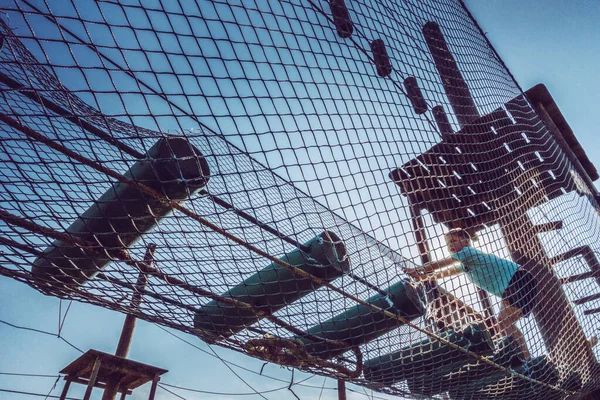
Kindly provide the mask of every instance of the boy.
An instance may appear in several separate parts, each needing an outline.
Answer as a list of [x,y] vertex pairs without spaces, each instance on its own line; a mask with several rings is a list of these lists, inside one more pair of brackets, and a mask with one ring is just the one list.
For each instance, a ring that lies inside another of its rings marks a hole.
[[526,359],[530,358],[523,335],[516,326],[516,322],[523,316],[528,317],[534,306],[537,293],[535,282],[532,275],[513,262],[482,252],[471,247],[471,238],[467,232],[459,228],[450,230],[445,236],[446,244],[451,257],[438,261],[430,262],[419,268],[407,268],[405,272],[417,280],[430,279],[439,279],[465,273],[471,282],[480,288],[502,299],[501,309],[497,319],[500,332],[503,336],[511,336],[520,346]]

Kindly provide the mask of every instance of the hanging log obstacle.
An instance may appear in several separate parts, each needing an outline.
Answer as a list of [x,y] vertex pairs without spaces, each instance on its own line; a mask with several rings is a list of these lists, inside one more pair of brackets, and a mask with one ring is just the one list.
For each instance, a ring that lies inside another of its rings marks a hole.
[[[403,348],[396,352],[365,361],[363,368],[364,378],[369,381],[389,385],[398,382],[416,374],[425,374],[442,367],[460,362],[465,363],[471,360],[470,356],[459,350],[451,347],[435,339],[430,338]],[[488,331],[483,324],[474,324],[468,326],[460,332],[450,331],[443,333],[441,337],[456,345],[475,353],[487,355],[492,353],[494,345]]]
[[344,1],[345,0],[330,0],[329,3],[334,24],[339,37],[343,38],[347,38],[351,36],[353,32],[353,23],[350,16],[349,11]]
[[[509,376],[504,373],[498,373],[498,374],[459,386],[450,390],[449,395],[452,400],[462,400],[475,399],[482,400],[515,399],[542,400],[548,398],[555,398],[558,392],[546,386],[529,381],[513,375]],[[538,357],[527,362],[514,370],[519,373],[541,382],[551,385],[556,385],[559,381],[559,371],[544,357]]]
[[[436,367],[429,370],[425,371],[416,376],[412,376],[407,379],[407,385],[411,393],[427,396],[431,396],[445,392],[449,390],[455,390],[462,386],[481,378],[498,374],[498,369],[482,361],[460,359],[458,362],[442,367]],[[496,343],[496,350],[489,359],[499,365],[513,368],[522,365],[523,355],[521,347],[510,337],[505,337]]]
[[[301,277],[276,263],[272,263],[222,295],[251,305],[268,313],[272,313],[299,299],[311,292],[316,290],[321,286],[307,278]],[[336,234],[330,231],[326,231],[304,244],[303,249],[297,248],[279,259],[283,261],[328,282],[332,281],[350,271],[350,261],[344,244]],[[218,341],[233,335],[258,321],[260,317],[248,310],[238,308],[216,301],[211,301],[197,310],[194,319],[194,327],[200,330],[203,337],[208,340]]]
[[416,78],[412,76],[408,76],[403,82],[406,94],[410,101],[416,114],[422,114],[426,112],[428,108],[427,103],[419,86]]
[[[308,329],[307,333],[334,341],[347,343],[349,347],[332,346],[325,342],[313,342],[307,338],[296,338],[305,344],[304,350],[308,353],[323,359],[329,359],[340,355],[354,347],[364,344],[402,325],[397,319],[388,318],[382,313],[378,313],[363,305],[357,305],[330,319]],[[425,310],[414,287],[405,281],[400,281],[383,291],[388,294],[385,296],[378,293],[367,300],[368,303],[390,312],[394,313],[407,319],[412,320],[425,314]]]
[[370,44],[371,49],[376,68],[377,74],[381,77],[386,77],[390,75],[393,70],[392,64],[386,48],[385,42],[381,39],[374,39]]
[[[149,231],[173,209],[158,200],[143,193],[135,185],[119,182],[113,184],[98,200],[67,228],[66,232],[78,239],[99,244],[108,256],[102,257],[95,251],[91,251],[57,240],[36,259],[32,267],[32,274],[40,276],[51,276],[57,281],[80,284],[93,277],[98,273],[111,261],[110,253],[131,246],[145,233]],[[182,201],[208,184],[210,173],[209,165],[203,155],[186,138],[171,136],[159,139],[148,151],[145,159],[137,161],[124,175],[128,178],[164,194],[165,199]]]

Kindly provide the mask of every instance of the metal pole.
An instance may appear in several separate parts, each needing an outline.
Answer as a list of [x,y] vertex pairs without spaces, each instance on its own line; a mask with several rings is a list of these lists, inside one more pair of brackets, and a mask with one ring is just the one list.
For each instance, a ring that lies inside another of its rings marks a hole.
[[[123,326],[120,338],[115,353],[116,356],[126,358],[129,350],[137,320],[134,314],[127,314]],[[143,296],[143,291],[147,282],[147,276],[142,272],[140,272],[132,296],[130,304],[132,310],[138,310],[141,304]],[[119,388],[120,380],[120,376],[114,376],[109,379],[106,384],[103,395],[102,400],[115,400]],[[156,248],[156,244],[149,244],[143,261],[147,265],[152,266],[154,259],[154,253]]]

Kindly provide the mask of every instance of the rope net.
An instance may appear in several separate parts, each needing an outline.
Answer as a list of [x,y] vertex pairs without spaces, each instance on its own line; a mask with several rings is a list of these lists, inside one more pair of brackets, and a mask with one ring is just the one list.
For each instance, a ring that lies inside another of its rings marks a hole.
[[[19,280],[46,294],[90,303],[138,316],[264,360],[346,380],[390,394],[465,399],[561,398],[598,389],[598,348],[593,346],[598,327],[600,270],[597,237],[600,228],[593,167],[584,167],[543,108],[519,88],[462,3],[457,1],[329,0],[257,1],[114,1],[78,2],[23,0],[6,3],[0,25],[0,250],[2,275]],[[447,249],[444,232],[458,228],[461,247]],[[456,267],[446,262],[452,253],[463,262]]]

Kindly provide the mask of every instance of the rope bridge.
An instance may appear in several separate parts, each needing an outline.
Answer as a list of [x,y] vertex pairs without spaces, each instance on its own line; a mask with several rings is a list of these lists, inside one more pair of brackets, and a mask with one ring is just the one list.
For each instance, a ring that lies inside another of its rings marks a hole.
[[[591,181],[599,177],[543,86],[522,92],[462,3],[454,1],[371,1],[167,2],[101,1],[75,4],[16,0],[4,6],[0,30],[0,273],[49,295],[86,302],[140,317],[267,361],[349,381],[383,392],[412,397],[449,396],[454,399],[562,398],[599,389],[598,352],[587,339],[597,334],[600,269],[597,256],[598,196]],[[417,281],[404,271],[448,256],[441,235],[450,228],[461,228],[478,239],[474,247],[514,262],[534,276],[537,294],[532,316],[518,321],[532,358],[527,358],[515,338],[504,334],[496,317],[502,301],[470,283],[464,276]]]

